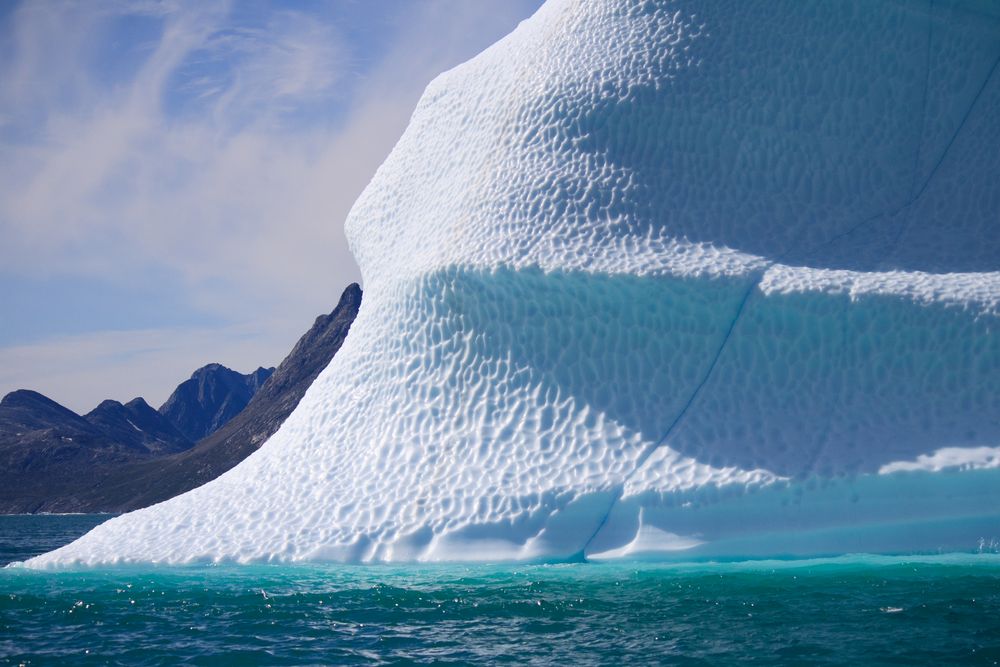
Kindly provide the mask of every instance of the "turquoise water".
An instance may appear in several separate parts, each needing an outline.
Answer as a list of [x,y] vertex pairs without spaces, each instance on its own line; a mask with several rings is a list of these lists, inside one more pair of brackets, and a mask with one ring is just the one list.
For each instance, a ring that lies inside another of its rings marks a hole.
[[[993,554],[954,554],[929,557],[849,557],[802,561],[757,561],[660,565],[628,563],[515,566],[287,566],[147,568],[37,572],[20,569],[0,570],[0,664],[405,664],[421,663],[608,664],[719,664],[752,659],[770,664],[996,664],[1000,659],[1000,557]],[[22,558],[70,539],[106,517],[0,517],[0,560]]]

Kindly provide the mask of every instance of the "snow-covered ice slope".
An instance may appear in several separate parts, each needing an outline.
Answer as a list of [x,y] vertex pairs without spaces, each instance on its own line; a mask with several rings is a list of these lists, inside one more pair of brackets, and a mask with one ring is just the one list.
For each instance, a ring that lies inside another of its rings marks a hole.
[[862,550],[967,549],[1000,533],[1000,7],[989,0],[728,0],[551,0],[509,37],[430,84],[399,143],[356,204],[346,228],[365,277],[366,299],[346,344],[278,433],[257,453],[216,481],[173,500],[111,520],[69,546],[32,560],[32,567],[72,563],[331,560],[349,561],[553,559],[581,557],[805,554]]

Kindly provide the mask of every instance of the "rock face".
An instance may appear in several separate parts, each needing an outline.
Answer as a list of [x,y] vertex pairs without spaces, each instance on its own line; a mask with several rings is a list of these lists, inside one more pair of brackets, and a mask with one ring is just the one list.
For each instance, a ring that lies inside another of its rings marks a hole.
[[93,431],[90,424],[77,414],[37,392],[29,390],[19,390],[7,394],[0,402],[0,424],[3,428],[0,432],[0,436],[7,438],[16,437],[27,432],[50,429],[71,434],[81,434]]
[[556,559],[643,556],[673,558],[972,548],[1000,524],[1000,220],[1000,72],[1000,9],[976,0],[920,4],[867,0],[809,3],[798,0],[551,0],[507,38],[430,84],[398,144],[353,208],[345,228],[366,280],[365,303],[344,346],[275,435],[240,465],[187,495],[111,520],[74,543],[30,562],[35,567],[73,563],[338,560],[346,561]]
[[196,370],[188,380],[179,385],[164,404],[159,408],[159,412],[193,443],[213,433],[242,411],[273,372],[275,368],[259,368],[251,374],[243,375],[214,362]]
[[88,511],[129,511],[162,501],[206,483],[233,467],[259,448],[279,427],[293,410],[316,377],[330,362],[343,343],[358,312],[362,294],[358,284],[352,284],[344,292],[337,306],[330,314],[318,317],[309,331],[304,334],[242,412],[192,448],[177,455],[120,467],[109,472],[77,496],[79,504]]
[[113,458],[120,454],[101,434],[98,429],[78,415],[39,393],[28,390],[19,390],[8,394],[0,402],[0,451],[4,457],[0,472],[5,475],[14,475],[41,468],[56,462],[66,462],[108,457]]
[[[139,397],[125,404],[107,399],[83,418],[39,393],[25,390],[10,393],[0,404],[0,489],[0,513],[37,512],[123,512],[156,503],[199,486],[233,467],[262,445],[287,418],[318,374],[325,368],[342,345],[361,304],[361,289],[356,283],[347,287],[331,314],[320,316],[278,367],[243,375],[215,363],[198,370],[174,392],[160,413]],[[196,445],[179,431],[182,426],[190,432],[212,431]],[[248,392],[253,397],[231,420],[226,416],[244,401]],[[169,418],[178,417],[180,424],[172,424]]]
[[159,456],[182,451],[191,447],[194,443],[182,434],[169,420],[151,407],[141,398],[135,398],[124,405],[114,400],[105,400],[83,418],[101,431],[106,437],[136,450]]
[[351,284],[346,288],[333,312],[318,317],[311,328],[304,334],[243,411],[223,427],[200,442],[196,448],[177,459],[190,476],[191,485],[186,488],[170,489],[162,499],[176,495],[216,477],[231,468],[261,446],[280,426],[292,412],[315,379],[329,364],[344,343],[361,306],[362,292],[358,284]]
[[80,489],[94,480],[101,470],[185,449],[193,445],[140,398],[123,405],[114,401],[106,401],[86,416],[82,417],[37,392],[20,390],[8,394],[0,403],[0,512],[75,511]]
[[115,506],[103,502],[97,489],[108,480],[146,466],[154,467],[164,457],[190,449],[196,443],[180,431],[182,427],[190,433],[215,430],[234,416],[272,373],[273,369],[261,369],[243,376],[216,363],[200,369],[174,392],[163,415],[139,397],[125,404],[107,399],[83,417],[36,392],[21,390],[10,393],[0,403],[0,513],[49,512],[86,512],[115,510]]

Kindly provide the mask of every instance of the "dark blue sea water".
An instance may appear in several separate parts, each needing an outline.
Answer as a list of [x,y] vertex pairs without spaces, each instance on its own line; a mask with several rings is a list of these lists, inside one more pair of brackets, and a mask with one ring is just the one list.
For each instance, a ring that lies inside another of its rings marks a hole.
[[[996,664],[1000,659],[1000,557],[993,554],[956,554],[918,557],[855,556],[805,561],[757,561],[658,565],[630,563],[517,566],[291,566],[136,568],[42,572],[19,569],[0,569],[0,664],[255,665],[306,664],[724,664],[750,660],[769,664]],[[0,517],[0,561],[17,560],[62,544],[107,517],[88,516]]]

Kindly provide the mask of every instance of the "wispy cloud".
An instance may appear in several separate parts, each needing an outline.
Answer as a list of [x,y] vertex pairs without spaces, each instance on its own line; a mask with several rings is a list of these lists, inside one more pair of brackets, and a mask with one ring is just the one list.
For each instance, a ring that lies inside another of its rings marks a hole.
[[[243,327],[262,320],[303,323],[332,306],[344,285],[360,275],[343,239],[343,221],[354,200],[397,139],[423,87],[435,74],[466,59],[509,31],[538,4],[537,0],[423,0],[350,6],[353,13],[299,10],[294,4],[277,7],[209,2],[27,3],[10,12],[0,27],[0,260],[4,273],[35,278],[76,276],[137,283],[169,273],[189,306]],[[143,369],[144,354],[135,353],[128,375],[160,382]],[[366,22],[368,34],[348,34],[347,19]],[[42,386],[34,377],[24,364],[18,384]],[[11,374],[0,369],[0,387],[11,385]]]

